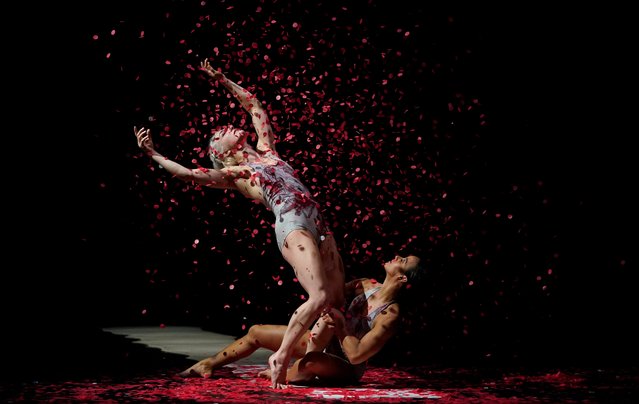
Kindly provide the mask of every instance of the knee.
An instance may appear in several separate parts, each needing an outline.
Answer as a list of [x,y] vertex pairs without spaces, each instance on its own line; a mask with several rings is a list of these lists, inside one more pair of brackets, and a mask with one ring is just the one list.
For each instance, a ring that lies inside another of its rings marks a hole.
[[345,303],[345,300],[343,292],[343,288],[338,289],[327,289],[321,290],[317,297],[318,304],[321,310],[332,308],[336,308],[339,309],[343,307]]
[[249,329],[248,333],[246,334],[252,337],[256,336],[258,335],[260,331],[261,325],[252,325]]
[[250,327],[248,332],[245,337],[251,344],[260,345],[260,341],[259,340],[261,335],[263,334],[262,331],[263,326],[261,325],[254,325]]
[[325,290],[319,290],[319,291],[309,296],[308,302],[314,312],[320,312],[329,307],[333,299],[331,297]]
[[319,289],[317,292],[310,294],[308,300],[310,304],[314,311],[318,311],[320,312],[330,308],[335,308],[340,309],[344,307],[345,301],[344,297],[343,290],[339,290]]

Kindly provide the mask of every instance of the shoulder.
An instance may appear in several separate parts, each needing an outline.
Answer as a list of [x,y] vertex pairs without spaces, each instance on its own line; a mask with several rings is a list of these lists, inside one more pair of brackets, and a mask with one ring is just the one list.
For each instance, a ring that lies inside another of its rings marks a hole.
[[362,284],[364,288],[365,291],[376,288],[381,287],[381,282],[380,284],[377,280],[370,278],[363,278],[362,280]]
[[365,278],[356,278],[358,279],[354,279],[346,283],[347,287],[354,288],[362,288],[363,286],[363,282],[367,279]]
[[393,302],[381,311],[379,313],[375,318],[373,326],[382,325],[386,327],[391,326],[395,326],[398,322],[400,315],[400,308],[398,303]]
[[274,150],[270,148],[260,151],[258,147],[257,159],[260,163],[266,165],[271,166],[275,166],[280,164],[283,160],[279,154]]
[[242,164],[242,165],[233,166],[222,168],[220,171],[226,176],[233,180],[236,179],[245,179],[250,178],[252,172],[252,168],[250,166]]
[[274,147],[274,145],[259,144],[256,148],[260,157],[270,157],[274,158],[281,159],[281,158],[277,152]]

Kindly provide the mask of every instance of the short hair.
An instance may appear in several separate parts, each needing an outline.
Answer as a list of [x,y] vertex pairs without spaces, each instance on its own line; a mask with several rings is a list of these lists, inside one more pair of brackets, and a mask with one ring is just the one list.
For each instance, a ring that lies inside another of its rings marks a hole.
[[211,140],[209,146],[209,156],[213,164],[213,168],[215,169],[219,169],[224,168],[223,162],[217,157],[214,151],[213,140]]

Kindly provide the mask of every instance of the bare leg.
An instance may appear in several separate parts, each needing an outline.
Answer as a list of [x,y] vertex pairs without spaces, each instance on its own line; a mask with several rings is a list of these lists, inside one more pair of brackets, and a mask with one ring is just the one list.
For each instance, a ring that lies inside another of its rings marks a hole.
[[[344,281],[343,275],[344,271],[341,257],[338,253],[334,238],[329,235],[320,246],[320,250],[324,266],[331,279],[331,282]],[[334,334],[333,329],[328,327],[327,323],[321,318],[313,325],[306,352],[321,351],[327,346]],[[342,294],[341,299],[344,299]],[[334,278],[340,278],[337,280]],[[338,309],[341,307],[335,307]]]
[[341,263],[333,238],[320,250],[314,240],[308,232],[303,230],[295,230],[288,235],[282,251],[284,257],[294,269],[297,278],[308,294],[308,300],[299,307],[293,314],[290,319],[280,347],[269,359],[271,378],[273,388],[285,388],[286,373],[292,354],[294,344],[308,329],[313,321],[317,319],[323,311],[332,306],[340,308],[343,303],[343,297],[344,275],[342,267],[338,267],[337,263]]
[[[178,375],[182,377],[200,377],[209,378],[214,370],[248,356],[255,352],[259,348],[264,348],[275,351],[280,347],[287,326],[279,325],[255,325],[250,328],[248,333],[241,338],[233,342],[221,351],[211,357],[202,360],[179,374]],[[302,337],[294,347],[293,356],[300,357],[304,354],[306,348],[307,340]]]

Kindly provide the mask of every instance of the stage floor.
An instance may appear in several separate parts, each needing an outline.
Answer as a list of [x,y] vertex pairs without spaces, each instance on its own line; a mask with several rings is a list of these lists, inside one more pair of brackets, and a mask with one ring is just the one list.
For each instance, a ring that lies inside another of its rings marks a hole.
[[[150,348],[156,348],[167,353],[182,355],[190,360],[197,361],[213,355],[235,340],[235,337],[203,330],[197,327],[177,326],[167,327],[116,327],[104,328],[103,330],[110,333],[126,337],[135,343],[141,344]],[[265,349],[259,349],[252,355],[235,362],[239,365],[250,364],[267,364],[267,359],[272,352]]]
[[21,371],[5,372],[0,392],[0,403],[37,402],[121,403],[150,401],[159,402],[251,403],[258,402],[296,403],[303,402],[401,402],[498,403],[639,403],[639,373],[637,367],[613,368],[583,367],[511,368],[419,366],[390,368],[370,366],[360,384],[346,387],[290,387],[284,390],[271,390],[269,380],[254,377],[266,367],[269,351],[259,350],[252,356],[218,370],[211,379],[181,378],[176,375],[198,360],[211,355],[233,341],[234,337],[206,331],[193,327],[169,327],[114,327],[81,334],[58,330],[64,337],[53,341],[58,348],[44,351],[37,344],[21,345],[22,352],[14,352],[19,357],[29,358],[20,361]]

